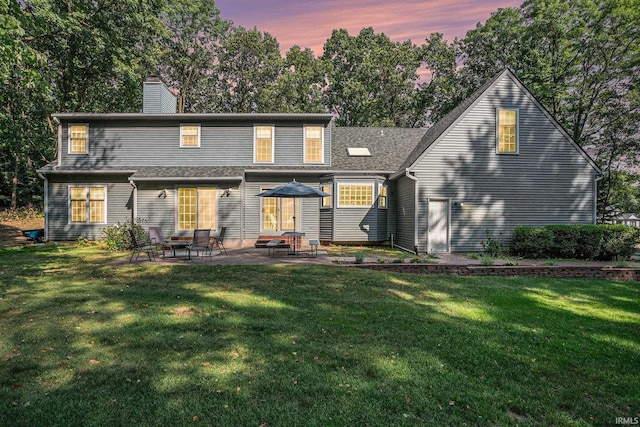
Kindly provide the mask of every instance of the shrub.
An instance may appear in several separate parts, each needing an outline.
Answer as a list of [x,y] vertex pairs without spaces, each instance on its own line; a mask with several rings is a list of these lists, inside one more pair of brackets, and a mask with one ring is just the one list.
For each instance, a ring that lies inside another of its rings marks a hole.
[[502,243],[500,240],[492,238],[490,235],[489,230],[486,230],[486,240],[481,243],[483,250],[484,255],[491,257],[498,257],[504,252]]
[[511,247],[511,251],[516,255],[534,258],[544,258],[549,254],[553,241],[553,232],[549,229],[537,227],[526,227],[516,227],[514,230]]
[[535,258],[569,258],[609,260],[620,257],[628,257],[636,251],[635,247],[640,241],[640,230],[628,226],[603,224],[599,225],[553,225],[542,227],[517,227],[514,231],[511,247],[511,251],[519,256]]
[[611,225],[607,224],[601,226],[603,230],[602,246],[597,259],[608,260],[616,259],[620,257],[627,258],[634,254],[636,250],[636,246],[640,241],[640,229],[628,226],[620,225]]
[[358,251],[355,255],[355,264],[361,264],[363,263],[367,253],[366,251]]
[[120,251],[130,249],[133,247],[129,230],[133,229],[137,239],[144,240],[148,238],[148,234],[141,225],[147,221],[141,218],[137,218],[134,220],[128,220],[123,223],[118,222],[111,226],[105,227],[102,232],[104,236],[104,241],[108,249],[112,251]]

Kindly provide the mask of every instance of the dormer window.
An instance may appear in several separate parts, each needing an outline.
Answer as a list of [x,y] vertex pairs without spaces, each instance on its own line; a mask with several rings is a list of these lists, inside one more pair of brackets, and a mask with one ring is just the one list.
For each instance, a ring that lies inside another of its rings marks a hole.
[[304,163],[323,163],[324,159],[323,128],[320,126],[306,126],[304,129]]
[[88,124],[69,124],[69,154],[84,154],[88,153]]
[[274,163],[274,126],[256,126],[254,129],[254,163]]
[[180,126],[180,147],[194,148],[200,147],[200,124],[184,124]]
[[502,154],[518,154],[518,110],[512,109],[498,109],[497,140],[497,153]]

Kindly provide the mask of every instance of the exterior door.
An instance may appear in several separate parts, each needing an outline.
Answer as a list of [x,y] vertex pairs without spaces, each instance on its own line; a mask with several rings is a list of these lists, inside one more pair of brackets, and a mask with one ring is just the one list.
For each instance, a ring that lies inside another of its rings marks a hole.
[[449,200],[429,200],[428,209],[428,252],[449,252]]

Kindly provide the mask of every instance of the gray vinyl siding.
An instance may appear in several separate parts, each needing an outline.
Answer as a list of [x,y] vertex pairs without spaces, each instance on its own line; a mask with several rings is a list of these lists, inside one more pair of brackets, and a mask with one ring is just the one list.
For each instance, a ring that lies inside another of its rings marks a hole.
[[325,241],[333,241],[333,209],[320,209],[320,222],[319,239]]
[[417,242],[414,241],[415,233],[415,188],[416,184],[414,180],[403,176],[397,180],[397,201],[396,224],[396,241],[397,245],[412,251]]
[[[94,240],[103,238],[102,230],[109,225],[123,222],[132,218],[133,198],[131,185],[126,181],[126,177],[122,176],[118,178],[110,177],[78,176],[56,176],[56,180],[50,179],[49,184],[48,235],[49,240],[58,241],[76,240],[80,236]],[[85,185],[105,185],[107,192],[107,224],[97,224],[69,223],[69,186],[82,186]]]
[[[242,195],[238,183],[218,183],[214,184],[206,183],[200,184],[196,182],[181,183],[177,182],[169,185],[154,183],[144,183],[138,184],[137,199],[137,216],[145,220],[145,226],[161,226],[164,236],[192,236],[192,231],[178,230],[177,221],[177,188],[214,187],[218,189],[218,195],[216,208],[217,214],[216,229],[212,232],[219,231],[222,226],[227,227],[225,239],[241,239]],[[230,192],[228,197],[220,197],[222,190],[229,188]],[[166,198],[157,197],[163,188],[166,193]]]
[[160,83],[149,83],[145,82],[143,90],[143,113],[175,113],[177,101],[175,96],[170,92],[164,84]]
[[[334,185],[335,198],[334,196],[333,239],[337,242],[379,242],[387,240],[387,209],[378,209],[378,184],[383,181],[372,178],[357,178],[345,177],[343,178],[336,178]],[[340,207],[338,202],[339,184],[354,184],[373,185],[373,204],[369,207]]]
[[[245,210],[244,214],[245,234],[245,239],[249,241],[257,239],[259,235],[272,234],[278,235],[285,231],[265,231],[261,229],[262,211],[262,198],[256,195],[267,189],[271,189],[287,183],[291,181],[292,177],[282,177],[271,180],[256,177],[254,178],[248,178],[244,185],[245,199]],[[304,240],[313,239],[319,239],[320,221],[320,198],[312,198],[304,199],[298,198],[295,202],[300,208],[300,213],[299,218],[296,218],[296,228],[300,231],[305,233]],[[297,179],[304,184],[318,189],[320,184],[316,181],[308,181]]]
[[[253,159],[254,133],[254,122],[201,122],[200,147],[180,148],[180,129],[181,121],[173,115],[162,121],[96,121],[89,123],[88,154],[68,154],[68,122],[62,126],[62,153],[61,166],[88,168],[147,166],[253,166],[257,165],[274,166],[302,166],[304,149],[304,127],[302,123],[275,123],[275,152],[274,163],[262,164],[254,164]],[[330,129],[324,126],[324,138],[325,162],[313,166],[330,166],[331,142]],[[190,119],[187,124],[197,123]]]
[[[488,234],[508,244],[515,226],[526,225],[565,224],[589,224],[593,222],[594,196],[594,169],[576,148],[510,78],[504,78],[482,96],[474,107],[436,143],[412,169],[419,180],[418,243],[420,252],[427,251],[428,198],[451,198],[451,251],[479,251]],[[519,155],[496,155],[496,112],[497,108],[517,108],[519,112]],[[457,206],[454,202],[462,202],[463,206]]]

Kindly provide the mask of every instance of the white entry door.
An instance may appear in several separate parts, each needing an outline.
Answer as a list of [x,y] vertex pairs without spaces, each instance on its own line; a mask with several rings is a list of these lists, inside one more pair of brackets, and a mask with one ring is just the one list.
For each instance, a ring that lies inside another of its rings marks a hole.
[[449,252],[449,200],[429,200],[428,209],[428,252]]

